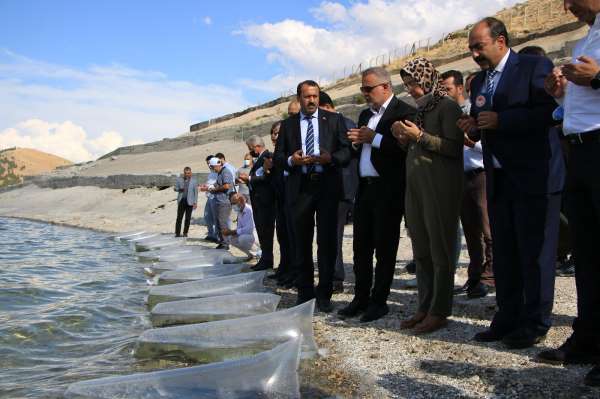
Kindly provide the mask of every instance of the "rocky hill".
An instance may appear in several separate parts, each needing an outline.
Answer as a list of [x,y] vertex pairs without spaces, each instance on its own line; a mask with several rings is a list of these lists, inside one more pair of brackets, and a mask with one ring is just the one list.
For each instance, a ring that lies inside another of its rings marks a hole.
[[0,151],[0,187],[16,184],[20,183],[25,176],[34,176],[52,171],[59,167],[67,166],[73,163],[58,156],[33,149],[23,148],[11,148]]

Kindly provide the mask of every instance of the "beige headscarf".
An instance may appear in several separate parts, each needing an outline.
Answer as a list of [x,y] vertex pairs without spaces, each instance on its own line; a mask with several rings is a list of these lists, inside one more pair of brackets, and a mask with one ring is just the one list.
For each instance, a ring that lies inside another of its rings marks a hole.
[[440,75],[431,62],[423,57],[418,57],[405,65],[400,72],[401,76],[407,75],[413,78],[416,82],[423,90],[425,94],[432,97],[427,104],[418,110],[415,121],[419,128],[423,129],[423,124],[424,114],[434,109],[441,100],[448,94],[442,83]]

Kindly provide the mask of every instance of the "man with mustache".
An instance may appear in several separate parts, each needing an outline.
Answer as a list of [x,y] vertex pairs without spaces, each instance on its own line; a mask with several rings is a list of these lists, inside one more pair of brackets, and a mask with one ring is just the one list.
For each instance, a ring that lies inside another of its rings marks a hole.
[[585,378],[585,384],[592,386],[600,386],[600,255],[597,248],[600,231],[600,187],[598,175],[600,171],[600,0],[564,0],[564,7],[581,21],[586,23],[591,27],[587,35],[575,45],[572,62],[556,69],[546,79],[545,86],[547,92],[561,103],[564,109],[563,132],[569,143],[569,165],[566,189],[566,207],[569,223],[575,268],[578,313],[573,325],[573,334],[558,349],[541,352],[538,356],[539,361],[556,364],[596,364]]
[[[346,129],[343,118],[339,115],[318,108],[320,87],[316,82],[309,80],[300,83],[297,88],[297,98],[301,106],[300,113],[282,121],[274,158],[276,166],[289,172],[285,186],[286,200],[293,211],[293,223],[296,229],[295,269],[297,273],[298,303],[303,303],[316,297],[318,310],[325,312],[332,312],[331,298],[333,287],[334,268],[337,254],[336,230],[337,226],[337,208],[341,193],[341,170],[350,160],[350,144],[346,136]],[[314,269],[312,245],[316,217],[317,232],[319,283],[315,290],[314,283]]]
[[471,83],[471,116],[465,116],[458,121],[458,126],[475,140],[482,139],[489,216],[493,242],[493,268],[496,285],[497,311],[488,330],[476,334],[474,340],[481,342],[501,341],[509,348],[527,348],[544,340],[551,323],[551,314],[554,296],[554,281],[560,205],[565,172],[560,144],[556,132],[549,130],[553,122],[552,113],[556,105],[544,89],[544,80],[553,67],[548,58],[517,54],[510,49],[508,32],[502,22],[494,18],[486,18],[474,25],[469,35],[469,48],[475,61],[481,65],[490,66],[487,70],[478,73]]

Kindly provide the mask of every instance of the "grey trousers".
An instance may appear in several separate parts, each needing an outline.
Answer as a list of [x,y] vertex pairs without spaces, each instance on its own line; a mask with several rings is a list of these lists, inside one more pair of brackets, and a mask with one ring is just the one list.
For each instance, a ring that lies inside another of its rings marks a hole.
[[220,242],[224,242],[224,239],[221,233],[221,230],[226,228],[229,229],[231,228],[231,215],[232,207],[230,203],[221,203],[217,202],[216,205],[217,214],[216,217],[218,238]]

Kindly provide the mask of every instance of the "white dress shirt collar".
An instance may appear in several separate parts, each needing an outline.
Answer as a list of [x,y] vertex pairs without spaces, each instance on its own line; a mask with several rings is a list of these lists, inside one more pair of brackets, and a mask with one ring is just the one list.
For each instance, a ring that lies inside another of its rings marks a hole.
[[300,121],[305,120],[305,118],[309,117],[313,119],[316,118],[318,119],[318,115],[319,109],[318,107],[317,110],[311,115],[305,115],[301,110],[299,114],[300,116]]
[[511,50],[509,48],[508,50],[501,60],[495,68],[494,70],[500,74],[502,74],[503,71],[510,55],[511,54]]
[[379,114],[379,113],[383,114],[389,105],[392,100],[392,99],[394,96],[393,92],[388,99],[386,101],[379,109],[380,110],[376,110],[372,107],[370,107],[371,112],[374,114]]

